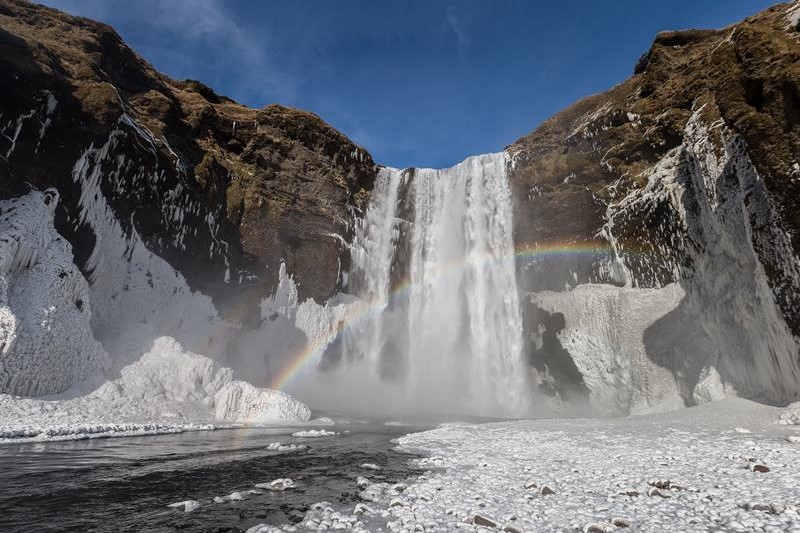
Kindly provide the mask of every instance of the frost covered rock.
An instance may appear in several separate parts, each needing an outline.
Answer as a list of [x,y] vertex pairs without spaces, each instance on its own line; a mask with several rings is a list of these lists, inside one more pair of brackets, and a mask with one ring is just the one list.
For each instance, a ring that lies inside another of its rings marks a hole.
[[309,421],[311,414],[309,407],[281,391],[259,388],[243,381],[235,381],[225,385],[214,396],[216,419],[237,422],[245,421],[261,423],[279,421]]
[[[20,399],[0,394],[0,439],[18,440],[59,440],[100,436],[167,433],[190,430],[213,429],[217,424],[246,419],[242,415],[247,414],[253,422],[306,421],[309,415],[308,408],[284,393],[256,388],[233,379],[233,372],[204,356],[187,351],[172,337],[160,337],[153,341],[152,347],[136,361],[118,369],[116,379],[105,381],[87,395],[61,400]],[[230,391],[250,391],[233,402]],[[217,413],[230,419],[217,419]]]
[[295,482],[290,478],[280,478],[272,481],[268,483],[260,483],[255,485],[256,488],[263,489],[280,492],[296,487]]
[[787,407],[779,416],[778,422],[782,425],[800,425],[800,402],[794,402]]
[[330,431],[322,429],[318,430],[312,430],[305,430],[292,433],[292,437],[318,438],[319,437],[334,436],[338,434],[337,432]]
[[95,373],[100,373],[109,367],[109,358],[92,334],[90,297],[86,281],[74,263],[70,244],[57,233],[53,225],[53,214],[59,198],[54,188],[43,192],[33,191],[24,196],[0,202],[0,392],[29,396],[58,393]]
[[200,503],[195,500],[188,500],[180,502],[167,505],[168,507],[181,510],[184,512],[188,513],[200,507]]

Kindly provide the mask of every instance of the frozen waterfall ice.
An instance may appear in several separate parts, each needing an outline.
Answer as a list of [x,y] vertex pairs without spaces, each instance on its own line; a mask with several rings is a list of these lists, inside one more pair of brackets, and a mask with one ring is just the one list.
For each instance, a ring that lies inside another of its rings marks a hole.
[[526,412],[528,400],[526,368],[522,360],[522,320],[516,285],[510,192],[507,183],[505,153],[474,156],[449,169],[381,169],[369,207],[354,236],[349,290],[366,302],[368,311],[346,325],[339,342],[335,375],[320,380],[320,388],[342,387],[340,397],[355,396],[375,408],[383,401],[384,411],[441,412],[513,416]]

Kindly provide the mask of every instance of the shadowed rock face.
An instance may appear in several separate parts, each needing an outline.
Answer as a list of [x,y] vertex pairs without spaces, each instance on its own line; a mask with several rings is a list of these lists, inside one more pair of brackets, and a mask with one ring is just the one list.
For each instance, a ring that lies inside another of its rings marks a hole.
[[[57,216],[57,229],[73,243],[77,265],[84,265],[95,243],[91,229],[78,222],[81,185],[71,178],[75,163],[90,146],[102,146],[114,131],[123,131],[108,159],[124,158],[128,165],[113,178],[102,177],[100,187],[119,222],[128,233],[136,231],[147,246],[183,274],[192,287],[210,295],[230,319],[241,320],[274,287],[281,259],[299,284],[299,296],[324,301],[340,287],[340,271],[347,271],[349,259],[341,239],[349,239],[352,216],[363,208],[377,170],[370,155],[312,113],[275,105],[250,110],[194,81],[175,81],[159,73],[129,49],[111,27],[22,1],[1,0],[0,13],[0,197],[16,196],[30,188],[56,187],[63,197]],[[193,228],[177,239],[179,226]]]

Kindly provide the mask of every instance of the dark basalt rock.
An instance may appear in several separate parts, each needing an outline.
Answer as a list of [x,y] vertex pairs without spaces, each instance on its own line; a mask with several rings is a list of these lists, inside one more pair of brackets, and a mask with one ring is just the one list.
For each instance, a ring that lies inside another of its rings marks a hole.
[[[109,26],[19,0],[0,0],[0,154],[0,198],[14,196],[33,188],[57,187],[62,196],[56,228],[72,242],[78,265],[85,265],[94,245],[93,231],[78,221],[80,185],[70,178],[75,163],[90,146],[101,147],[115,130],[123,130],[112,153],[131,163],[114,181],[104,174],[99,185],[117,219],[129,235],[135,229],[146,245],[185,276],[191,287],[212,296],[229,319],[241,321],[275,287],[281,260],[299,285],[299,297],[324,301],[341,287],[340,273],[348,269],[349,257],[341,239],[349,240],[352,215],[363,209],[377,171],[370,155],[312,113],[275,105],[259,109],[246,108],[194,80],[175,81],[161,74],[132,51]],[[177,224],[194,229],[177,244]],[[55,109],[48,115],[49,97],[55,98]],[[174,221],[176,209],[184,213],[179,222]]]

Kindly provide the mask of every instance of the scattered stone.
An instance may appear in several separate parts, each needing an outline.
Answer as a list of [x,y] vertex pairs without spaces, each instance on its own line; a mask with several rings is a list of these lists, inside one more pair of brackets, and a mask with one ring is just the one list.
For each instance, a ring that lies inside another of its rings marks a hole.
[[402,507],[406,506],[406,502],[404,500],[397,498],[395,498],[390,501],[389,507]]
[[641,494],[637,491],[635,490],[627,490],[625,491],[619,492],[619,495],[623,495],[631,497],[637,497]]
[[647,481],[647,485],[661,489],[670,489],[672,485],[671,480],[667,480],[652,478]]
[[369,470],[378,471],[383,469],[379,466],[373,463],[365,463],[360,465],[360,468]]
[[509,533],[523,533],[523,530],[514,524],[508,523],[507,523],[503,526],[502,531]]
[[753,502],[749,502],[741,507],[745,509],[751,511],[757,511],[772,512],[772,508],[771,505],[764,503]]
[[538,487],[537,483],[533,482],[529,482],[529,483],[525,485],[525,489],[534,489]]
[[800,444],[800,435],[791,435],[786,437],[786,441],[787,441],[794,444]]
[[555,494],[555,491],[548,486],[547,485],[543,485],[540,490],[539,493],[544,496],[546,495],[550,495]]
[[476,525],[493,528],[497,528],[497,522],[493,519],[485,515],[481,514],[475,514],[472,519],[472,523]]
[[392,485],[391,490],[398,493],[404,492],[407,488],[407,485],[404,483],[399,483]]
[[745,428],[739,427],[734,428],[734,430],[735,432],[743,434],[750,434],[751,432],[751,431]]
[[669,498],[669,496],[665,494],[659,489],[656,487],[652,487],[647,491],[647,495],[651,497],[654,497]]
[[355,507],[353,513],[354,515],[359,516],[363,515],[364,514],[369,514],[373,512],[373,509],[367,505],[363,503],[358,503]]
[[612,519],[611,523],[615,526],[619,528],[626,528],[631,526],[631,522],[627,519],[622,517],[616,517]]
[[761,464],[750,464],[750,469],[754,472],[762,473],[766,473],[770,471],[769,467],[765,465]]

